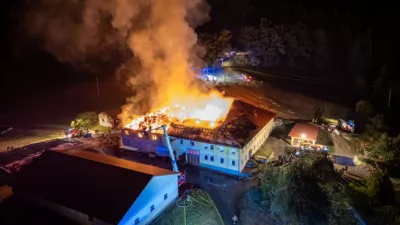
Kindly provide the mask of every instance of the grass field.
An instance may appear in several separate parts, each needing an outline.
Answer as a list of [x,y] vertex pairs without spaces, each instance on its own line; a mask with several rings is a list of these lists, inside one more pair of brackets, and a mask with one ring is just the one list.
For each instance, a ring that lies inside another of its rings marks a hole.
[[39,142],[47,141],[48,140],[60,138],[64,136],[64,132],[63,132],[66,127],[57,125],[43,125],[39,126],[13,127],[15,128],[0,137],[0,152],[7,151],[7,146],[12,146],[15,148],[23,147],[23,146]]
[[194,193],[190,194],[190,202],[180,199],[172,205],[159,216],[157,219],[150,224],[154,225],[220,225],[222,224],[218,214],[211,202],[210,198],[206,195],[204,191],[199,190]]

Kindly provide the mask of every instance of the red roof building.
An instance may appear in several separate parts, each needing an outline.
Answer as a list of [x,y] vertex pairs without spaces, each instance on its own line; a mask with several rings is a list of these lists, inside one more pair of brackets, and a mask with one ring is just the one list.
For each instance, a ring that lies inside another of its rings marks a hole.
[[302,124],[298,123],[293,127],[289,134],[289,137],[291,137],[291,145],[295,146],[299,146],[302,144],[315,144],[320,131],[320,127],[310,124]]

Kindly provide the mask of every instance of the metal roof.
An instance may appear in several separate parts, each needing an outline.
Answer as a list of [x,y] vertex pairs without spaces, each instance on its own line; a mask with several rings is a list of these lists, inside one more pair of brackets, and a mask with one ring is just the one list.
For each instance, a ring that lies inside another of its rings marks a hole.
[[152,178],[153,176],[177,174],[171,171],[94,153],[73,151],[63,153],[55,151],[47,150],[38,158],[13,176],[10,183],[14,193],[28,194],[34,197],[38,197],[64,206],[100,219],[110,223],[117,224],[136,200]]

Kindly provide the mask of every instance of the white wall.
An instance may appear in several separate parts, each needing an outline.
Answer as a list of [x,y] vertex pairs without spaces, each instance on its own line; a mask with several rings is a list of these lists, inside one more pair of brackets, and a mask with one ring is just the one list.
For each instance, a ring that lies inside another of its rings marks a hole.
[[[249,159],[249,151],[253,150],[251,155],[254,155],[268,138],[274,124],[274,119],[271,119],[244,147],[243,149],[220,145],[213,144],[214,148],[212,151],[211,144],[189,140],[177,138],[171,144],[173,149],[180,154],[187,152],[187,149],[198,150],[200,153],[200,163],[207,167],[214,169],[221,170],[223,172],[227,170],[242,171],[244,167]],[[224,158],[224,163],[221,163],[221,158]],[[211,161],[211,157],[215,157],[213,161]],[[232,161],[235,161],[235,165],[232,165]],[[206,154],[208,159],[205,159]],[[193,142],[194,145],[190,144]]]
[[251,156],[253,156],[259,149],[268,138],[271,131],[273,127],[274,121],[274,119],[271,119],[251,140],[246,144],[241,152],[240,167],[240,172],[244,168],[248,160],[250,159],[249,154],[250,150],[252,150]]
[[[177,175],[167,175],[163,176],[156,176],[152,178],[146,187],[135,202],[128,211],[118,225],[135,225],[135,221],[139,218],[140,223],[136,223],[141,225],[149,223],[171,203],[178,197],[178,186]],[[164,201],[164,195],[167,194],[168,198]],[[151,212],[151,208],[154,204],[154,211]]]
[[105,112],[103,112],[98,115],[99,119],[99,123],[101,126],[108,127],[113,127],[113,122],[112,118],[108,116]]
[[[203,164],[208,165],[216,169],[225,170],[230,170],[239,171],[239,165],[240,149],[228,146],[207,143],[177,138],[178,139],[171,143],[172,148],[176,151],[182,153],[186,153],[187,149],[198,150],[200,153],[200,163]],[[213,161],[211,161],[211,157],[215,157]],[[235,161],[235,165],[232,165],[232,161]],[[223,163],[221,163],[221,158],[223,159]],[[206,161],[205,156],[208,156]]]

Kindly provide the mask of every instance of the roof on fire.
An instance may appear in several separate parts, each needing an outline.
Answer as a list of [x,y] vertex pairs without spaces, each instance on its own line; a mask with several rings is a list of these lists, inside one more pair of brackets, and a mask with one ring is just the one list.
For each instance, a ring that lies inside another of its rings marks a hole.
[[173,124],[168,128],[168,133],[170,136],[204,142],[224,145],[236,147],[242,147],[270,121],[272,120],[275,114],[257,107],[248,104],[237,100],[235,100],[232,104],[224,124],[219,127],[214,129],[210,129]]
[[50,201],[100,219],[110,223],[117,224],[136,200],[145,188],[153,176],[175,174],[175,172],[155,167],[89,152],[78,151],[62,152],[47,150],[39,157],[16,174],[11,180],[10,185],[15,193],[27,194],[33,197],[38,197]]

